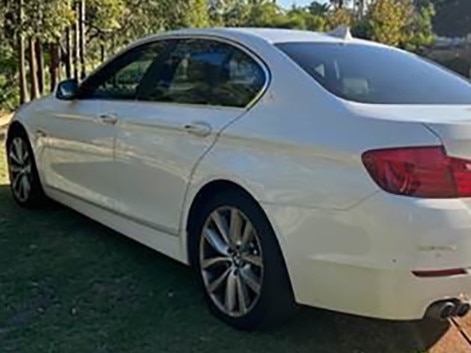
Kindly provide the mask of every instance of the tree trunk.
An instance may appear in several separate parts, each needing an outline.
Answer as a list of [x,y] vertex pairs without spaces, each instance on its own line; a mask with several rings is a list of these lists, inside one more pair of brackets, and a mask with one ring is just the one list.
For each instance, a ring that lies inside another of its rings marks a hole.
[[[74,52],[73,64],[74,68],[74,77],[78,82],[80,78],[80,72],[79,68],[80,64],[80,30],[79,19],[77,18],[74,25],[74,39],[73,44],[74,48],[73,52]],[[76,6],[76,13],[79,13],[80,6],[78,3]]]
[[25,43],[24,36],[21,29],[23,18],[23,0],[19,0],[17,5],[18,7],[18,17],[20,30],[18,34],[18,43],[19,65],[19,77],[20,99],[20,103],[22,104],[29,101],[29,97],[28,93],[26,71],[26,66]]
[[29,39],[29,61],[30,77],[30,81],[31,87],[30,85],[31,93],[30,91],[31,97],[32,99],[36,99],[40,97],[37,71],[37,63],[35,47],[35,42],[36,42],[31,36]]
[[116,49],[117,45],[116,33],[114,32],[112,33],[111,42],[111,54],[114,54]]
[[20,34],[18,39],[19,41],[18,45],[19,51],[19,62],[20,84],[20,103],[22,104],[29,101],[30,99],[28,92],[28,89],[26,73],[26,63],[25,46],[25,42],[24,38],[22,34]]
[[358,18],[362,19],[364,17],[365,13],[365,0],[358,0]]
[[57,47],[57,52],[56,50],[57,55],[57,59],[56,57],[57,63],[57,83],[61,82],[62,80],[62,71],[61,67],[62,63],[62,55],[61,44],[59,40],[56,45]]
[[50,57],[51,58],[50,63],[50,68],[49,68],[51,80],[51,91],[53,91],[57,85],[60,79],[60,66],[59,49],[59,45],[55,43],[53,43],[49,45]]
[[86,76],[86,72],[85,57],[86,53],[85,48],[85,27],[86,5],[86,0],[81,0],[80,3],[79,23],[80,37],[80,62],[81,72],[80,77],[82,81]]
[[44,94],[45,90],[44,69],[44,63],[43,48],[42,44],[39,40],[35,42],[35,51],[37,62],[37,77],[38,81],[39,91],[41,95]]
[[105,44],[102,42],[100,45],[100,57],[102,64],[105,60],[106,53],[105,48]]
[[70,27],[69,26],[66,30],[66,51],[67,53],[65,66],[66,70],[66,75],[68,79],[72,78],[73,55],[72,48],[73,47],[72,42],[72,31]]

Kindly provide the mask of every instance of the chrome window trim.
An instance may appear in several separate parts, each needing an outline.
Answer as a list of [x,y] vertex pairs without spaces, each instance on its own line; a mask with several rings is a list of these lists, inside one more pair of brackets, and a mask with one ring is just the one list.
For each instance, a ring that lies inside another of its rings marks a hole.
[[[245,107],[240,107],[220,105],[210,104],[197,104],[169,102],[148,101],[138,100],[137,98],[132,100],[128,99],[112,99],[94,98],[98,100],[113,102],[125,102],[172,105],[181,106],[185,106],[193,108],[234,109],[246,111],[250,110],[264,95],[270,86],[272,77],[271,72],[263,59],[249,48],[238,42],[222,36],[206,34],[162,34],[161,37],[153,38],[146,41],[137,43],[120,52],[102,65],[107,65],[116,59],[132,50],[158,42],[168,40],[193,39],[199,39],[210,40],[223,43],[228,44],[242,51],[257,63],[264,73],[265,81],[258,93],[253,98]],[[101,66],[91,74],[95,74],[103,67]]]

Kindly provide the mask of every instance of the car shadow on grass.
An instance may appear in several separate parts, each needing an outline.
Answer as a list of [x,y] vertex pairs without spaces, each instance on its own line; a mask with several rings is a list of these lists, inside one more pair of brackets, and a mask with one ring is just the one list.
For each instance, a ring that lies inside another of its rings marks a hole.
[[414,353],[424,351],[433,346],[449,328],[448,323],[426,322],[392,322],[368,319],[309,308],[301,308],[295,317],[284,326],[270,331],[246,333],[235,330],[221,323],[210,315],[206,309],[190,269],[62,206],[55,205],[43,210],[23,210],[13,202],[7,184],[0,187],[0,347],[2,352],[140,352],[226,352],[257,352],[394,353]]

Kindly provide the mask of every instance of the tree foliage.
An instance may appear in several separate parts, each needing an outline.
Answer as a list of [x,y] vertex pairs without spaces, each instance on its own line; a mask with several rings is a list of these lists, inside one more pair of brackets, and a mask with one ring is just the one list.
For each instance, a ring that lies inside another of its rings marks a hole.
[[418,0],[415,7],[411,10],[412,14],[408,19],[403,40],[401,44],[405,49],[416,52],[421,52],[424,48],[433,44],[434,39],[432,21],[435,15],[435,9],[432,3],[428,0]]
[[50,0],[46,1],[42,0],[29,0],[24,2],[24,13],[25,19],[22,30],[25,36],[37,39],[47,43],[56,41],[60,39],[66,27],[70,26],[75,17],[75,14],[71,7],[71,2],[66,0]]
[[405,30],[407,25],[407,19],[410,14],[411,7],[409,0],[378,0],[371,5],[368,17],[371,33],[371,39],[378,42],[393,46],[397,46],[403,42]]
[[328,4],[326,3],[320,3],[316,1],[314,1],[309,5],[307,7],[307,11],[308,9],[309,13],[315,16],[320,16],[325,17],[327,13],[328,13],[330,8]]
[[389,45],[401,47],[411,51],[419,52],[433,43],[433,37],[432,20],[435,13],[433,5],[427,0],[416,0],[415,4],[408,0],[378,0],[370,6],[366,21],[359,21],[354,28],[354,33],[361,37],[368,38]]
[[351,11],[342,7],[340,7],[331,12],[330,12],[328,16],[327,17],[327,21],[330,28],[334,29],[339,26],[351,26],[351,25],[353,21],[353,15]]
[[90,30],[98,32],[110,32],[121,28],[121,21],[130,15],[129,10],[126,5],[125,0],[88,0],[87,4],[87,24]]

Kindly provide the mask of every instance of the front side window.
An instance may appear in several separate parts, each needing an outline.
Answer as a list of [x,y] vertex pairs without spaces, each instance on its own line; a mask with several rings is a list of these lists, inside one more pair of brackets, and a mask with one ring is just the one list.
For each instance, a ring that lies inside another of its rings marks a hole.
[[80,89],[82,98],[129,100],[135,99],[139,85],[147,72],[159,56],[163,51],[165,44],[164,42],[157,42],[133,49],[117,58],[84,82]]
[[162,102],[239,107],[245,107],[254,99],[264,86],[266,77],[263,70],[257,62],[241,50],[225,43],[209,40],[196,39],[192,40],[181,40],[167,58],[164,59],[155,75],[148,78],[147,86],[139,96],[139,99]]
[[460,76],[411,54],[384,47],[353,43],[349,44],[301,42],[297,43],[280,43],[275,46],[285,53],[319,83],[330,92],[346,100],[372,104],[471,104],[471,84]]

